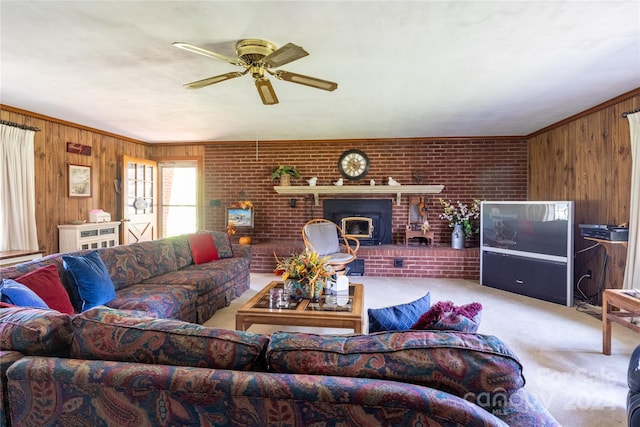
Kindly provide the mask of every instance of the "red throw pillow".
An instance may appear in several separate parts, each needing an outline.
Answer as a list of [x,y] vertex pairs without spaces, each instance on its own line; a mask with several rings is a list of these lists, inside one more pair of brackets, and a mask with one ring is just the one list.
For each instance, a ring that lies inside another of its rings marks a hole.
[[210,233],[195,233],[188,236],[193,258],[195,264],[200,264],[219,259],[219,255],[212,236]]
[[56,264],[50,264],[40,268],[17,278],[15,281],[26,286],[38,295],[50,308],[73,316],[74,310],[67,292],[60,280]]

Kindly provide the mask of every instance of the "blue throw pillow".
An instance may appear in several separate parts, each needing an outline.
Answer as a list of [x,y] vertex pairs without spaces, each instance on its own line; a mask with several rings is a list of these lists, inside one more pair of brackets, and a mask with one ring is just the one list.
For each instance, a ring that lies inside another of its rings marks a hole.
[[17,306],[49,309],[49,308],[45,302],[34,292],[26,286],[11,279],[2,279],[0,286],[0,301]]
[[369,333],[387,331],[400,331],[410,329],[422,315],[424,313],[430,309],[430,293],[427,293],[425,296],[415,301],[390,307],[375,309],[368,309],[369,329]]
[[111,301],[115,298],[115,289],[106,267],[96,251],[84,255],[78,256],[72,256],[68,255],[62,256],[64,267],[71,277],[71,282],[76,288],[82,303],[79,311],[85,311],[96,306],[105,304]]

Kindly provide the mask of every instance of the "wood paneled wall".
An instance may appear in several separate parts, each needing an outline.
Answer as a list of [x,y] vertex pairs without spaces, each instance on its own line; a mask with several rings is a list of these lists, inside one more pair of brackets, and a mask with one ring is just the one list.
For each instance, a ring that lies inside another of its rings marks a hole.
[[[120,201],[113,182],[120,174],[122,156],[127,155],[142,158],[148,158],[148,149],[145,144],[92,129],[8,107],[3,106],[0,110],[0,119],[39,128],[35,135],[35,154],[36,218],[39,246],[46,254],[58,252],[58,235],[57,224],[68,224],[70,220],[81,219],[88,219],[90,210],[100,208],[112,214],[112,219],[116,220],[120,218]],[[92,166],[92,196],[87,198],[68,198],[68,167],[69,163]],[[91,155],[87,156],[66,152],[67,141],[91,146]]]
[[529,138],[529,200],[575,200],[575,275],[577,280],[590,269],[593,273],[592,279],[583,279],[579,291],[599,302],[602,288],[621,288],[623,284],[624,270],[626,262],[626,249],[621,245],[606,244],[587,250],[594,242],[582,239],[577,224],[620,224],[629,222],[629,208],[632,159],[628,121],[621,114],[640,107],[640,89],[629,93],[537,132]]

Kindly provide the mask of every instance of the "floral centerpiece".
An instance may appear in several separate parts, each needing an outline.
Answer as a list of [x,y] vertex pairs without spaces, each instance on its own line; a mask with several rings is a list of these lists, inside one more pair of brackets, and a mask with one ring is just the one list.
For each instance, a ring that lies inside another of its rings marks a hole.
[[276,256],[277,264],[275,271],[276,274],[282,275],[282,279],[285,283],[285,290],[289,291],[291,297],[317,299],[320,295],[326,281],[334,277],[334,272],[327,262],[328,257],[322,257],[316,252],[307,248],[302,252],[280,261]]
[[457,225],[461,225],[464,233],[466,237],[470,237],[474,233],[478,231],[478,228],[474,228],[474,221],[478,219],[480,214],[480,199],[472,199],[471,207],[459,201],[455,205],[450,201],[446,201],[441,198],[440,203],[443,207],[443,212],[439,216],[440,218],[448,221],[450,227],[454,228]]

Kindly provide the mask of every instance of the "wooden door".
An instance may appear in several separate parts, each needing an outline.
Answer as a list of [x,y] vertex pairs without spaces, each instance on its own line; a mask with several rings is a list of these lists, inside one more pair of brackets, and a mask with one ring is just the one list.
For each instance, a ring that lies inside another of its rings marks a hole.
[[157,212],[158,208],[157,191],[157,162],[127,156],[123,156],[122,203],[123,210],[122,217],[122,244],[128,244],[142,241],[153,240],[157,238]]

